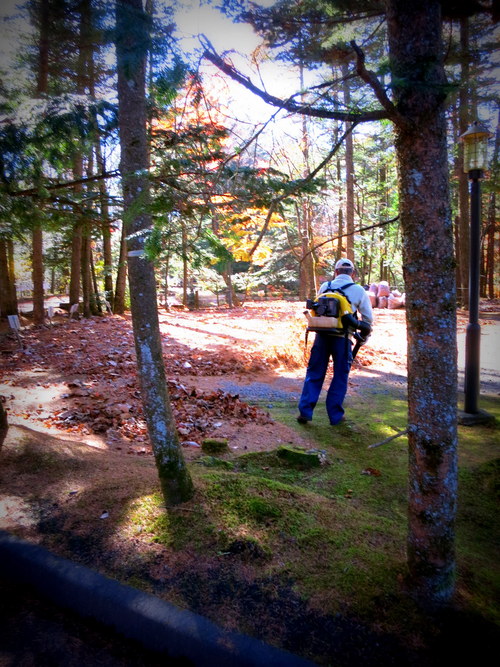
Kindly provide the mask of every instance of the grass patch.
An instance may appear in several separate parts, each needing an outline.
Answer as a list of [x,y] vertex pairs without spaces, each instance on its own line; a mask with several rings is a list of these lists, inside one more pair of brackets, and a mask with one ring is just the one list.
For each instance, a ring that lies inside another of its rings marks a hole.
[[[272,451],[248,453],[225,462],[211,455],[189,464],[197,492],[189,502],[166,511],[154,471],[139,484],[123,483],[125,467],[117,487],[96,485],[66,501],[82,507],[98,494],[102,508],[110,511],[109,525],[95,515],[75,522],[75,534],[88,524],[88,535],[99,537],[99,549],[113,548],[104,566],[108,573],[213,619],[267,640],[275,639],[283,646],[327,664],[336,639],[332,633],[328,647],[323,646],[323,629],[340,617],[397,640],[406,647],[432,647],[437,635],[435,618],[422,613],[405,592],[408,464],[407,437],[401,437],[371,450],[368,446],[406,428],[406,403],[382,394],[375,396],[369,410],[356,405],[350,407],[347,422],[333,429],[320,409],[314,422],[304,427],[297,424],[295,405],[274,403],[271,416],[298,430],[307,440],[309,449],[326,453],[320,466],[306,467],[279,455],[279,445]],[[475,629],[494,627],[498,638],[500,585],[498,496],[500,491],[499,426],[459,427],[459,494],[456,532],[457,564],[456,605]],[[45,475],[62,467],[66,458],[70,475],[73,458],[61,452],[55,463],[35,456]],[[312,641],[316,642],[311,652],[291,640],[307,623]],[[500,417],[500,399],[489,399],[480,407]],[[63,512],[53,529],[54,539],[69,527]],[[28,452],[13,452],[23,470],[28,463]],[[131,481],[139,469],[127,470]],[[348,641],[355,641],[359,626]],[[145,466],[147,462],[139,459],[136,466]]]

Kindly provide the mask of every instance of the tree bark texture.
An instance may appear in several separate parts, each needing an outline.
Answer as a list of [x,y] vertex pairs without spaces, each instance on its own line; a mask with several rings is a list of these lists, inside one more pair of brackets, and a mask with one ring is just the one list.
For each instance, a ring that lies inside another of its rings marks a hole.
[[7,263],[9,280],[11,292],[10,302],[13,304],[14,312],[17,313],[18,309],[17,291],[16,284],[15,266],[14,257],[14,243],[12,238],[8,238],[6,242],[7,254]]
[[[43,231],[39,222],[35,220],[32,232],[32,271],[33,293],[33,320],[34,324],[42,324],[44,320],[44,274],[43,251]],[[50,11],[48,3],[40,3],[37,8],[40,28],[38,39],[38,52],[37,75],[36,93],[37,97],[47,93],[48,85],[48,69],[50,45],[49,35],[50,29]]]
[[192,481],[182,454],[167,389],[158,319],[155,276],[152,262],[144,256],[144,231],[152,225],[149,212],[148,156],[146,124],[145,69],[149,33],[146,14],[142,11],[142,0],[116,0],[116,41],[118,68],[119,127],[121,151],[120,167],[124,200],[124,222],[128,237],[128,263],[132,318],[143,407],[163,494],[167,504],[172,505],[189,499],[193,493]]
[[[355,261],[354,252],[354,150],[352,132],[346,135],[345,144],[345,167],[346,171],[345,175],[346,193],[346,230],[348,235],[346,238],[346,255],[351,261]],[[351,98],[347,64],[342,64],[343,89],[344,101],[347,109],[350,109]]]
[[457,414],[456,295],[452,230],[448,185],[444,87],[445,79],[442,56],[440,3],[436,0],[386,0],[392,77],[396,85],[394,93],[401,119],[395,126],[397,155],[399,168],[400,216],[402,227],[408,333],[409,491],[408,566],[412,590],[423,602],[433,604],[448,601],[453,593],[455,568],[454,535],[457,489]]
[[14,315],[18,313],[17,300],[13,298],[12,279],[9,269],[8,252],[8,247],[7,240],[0,236],[0,316],[2,319],[6,319],[8,315]]
[[125,301],[127,277],[127,250],[126,231],[124,226],[122,226],[121,234],[120,247],[115,286],[115,290],[112,308],[114,314],[123,314],[125,311]]
[[[469,268],[470,246],[469,240],[470,220],[469,187],[468,176],[464,171],[464,149],[462,145],[459,150],[458,163],[458,175],[459,183],[458,190],[459,200],[458,204],[459,212],[459,241],[457,258],[460,274],[460,291],[458,295],[458,300],[461,306],[468,308],[469,300]],[[469,59],[469,39],[468,18],[462,18],[460,22],[461,82],[458,99],[459,129],[460,136],[468,129],[470,118],[470,91],[469,80],[470,76]]]
[[[112,242],[111,240],[112,234],[109,210],[109,197],[105,180],[104,178],[99,181],[101,224],[103,247],[104,273],[104,287],[106,300],[113,305],[114,295],[113,290],[112,261]],[[95,144],[96,160],[100,174],[105,174],[106,167],[99,138]]]
[[43,252],[43,232],[40,224],[35,223],[32,232],[32,271],[33,293],[33,320],[34,324],[39,325],[44,323],[44,275]]
[[[71,261],[70,272],[69,303],[72,305],[79,303],[81,286],[81,264],[82,242],[82,222],[80,218],[80,211],[75,213],[77,218],[73,226],[73,230],[71,244]],[[83,159],[80,152],[74,158],[73,174],[75,180],[81,180],[83,176]],[[82,184],[79,183],[74,186],[75,195],[78,197],[82,190]]]
[[81,261],[81,274],[82,296],[82,307],[83,315],[86,319],[91,316],[91,307],[90,303],[91,299],[91,280],[90,257],[91,249],[90,244],[91,242],[88,230],[88,224],[84,224],[82,232]]

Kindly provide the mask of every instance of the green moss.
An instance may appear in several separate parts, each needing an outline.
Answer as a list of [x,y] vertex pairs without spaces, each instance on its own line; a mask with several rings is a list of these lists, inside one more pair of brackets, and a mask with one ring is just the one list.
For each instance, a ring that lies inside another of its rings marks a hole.
[[312,468],[321,466],[326,457],[324,451],[314,450],[306,450],[290,447],[283,446],[278,448],[277,452],[277,456],[291,465],[302,468]]
[[202,465],[208,467],[213,467],[220,468],[228,470],[234,470],[234,463],[212,456],[206,456],[196,460],[196,464]]
[[250,498],[247,502],[247,510],[250,517],[257,521],[264,521],[268,519],[276,518],[282,516],[282,511],[276,503],[260,498]]
[[202,451],[208,454],[216,454],[223,453],[228,451],[228,440],[224,438],[207,438],[202,441]]

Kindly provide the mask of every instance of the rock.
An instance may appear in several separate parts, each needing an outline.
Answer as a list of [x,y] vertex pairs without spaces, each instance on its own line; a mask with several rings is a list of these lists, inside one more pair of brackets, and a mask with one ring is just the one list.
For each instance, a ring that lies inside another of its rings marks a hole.
[[277,452],[277,456],[290,464],[295,466],[309,468],[321,466],[326,460],[326,456],[325,452],[318,450],[305,450],[297,448],[284,446],[278,448]]
[[197,460],[196,463],[203,465],[207,467],[216,467],[225,469],[230,470],[234,470],[234,464],[228,461],[211,456],[206,456]]
[[202,441],[202,451],[211,454],[223,453],[229,451],[228,444],[228,440],[225,438],[207,438]]

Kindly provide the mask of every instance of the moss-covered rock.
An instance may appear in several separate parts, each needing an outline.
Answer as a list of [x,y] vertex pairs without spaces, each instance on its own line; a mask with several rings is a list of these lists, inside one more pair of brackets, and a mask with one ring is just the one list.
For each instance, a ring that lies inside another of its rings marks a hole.
[[203,465],[207,467],[216,467],[225,469],[230,470],[234,470],[234,465],[232,462],[223,460],[213,456],[205,456],[197,460],[196,463]]
[[202,451],[208,454],[218,454],[223,453],[228,451],[228,440],[225,438],[207,438],[202,441]]
[[326,463],[326,453],[322,450],[315,449],[307,450],[285,446],[280,446],[277,451],[277,456],[288,463],[290,465],[308,468],[318,467]]

